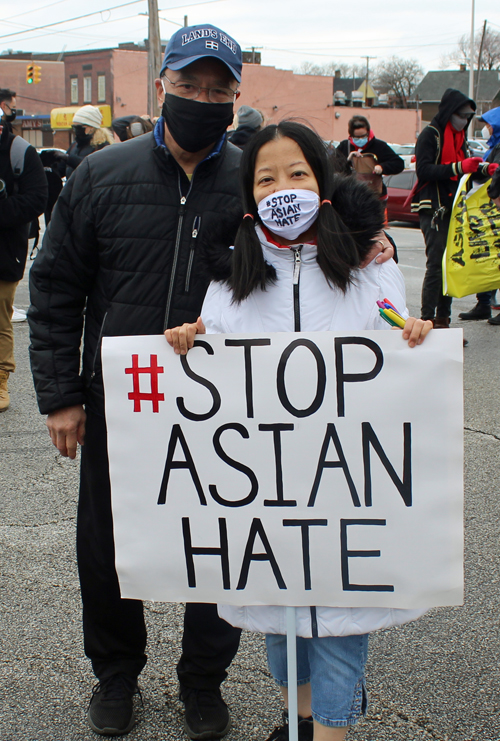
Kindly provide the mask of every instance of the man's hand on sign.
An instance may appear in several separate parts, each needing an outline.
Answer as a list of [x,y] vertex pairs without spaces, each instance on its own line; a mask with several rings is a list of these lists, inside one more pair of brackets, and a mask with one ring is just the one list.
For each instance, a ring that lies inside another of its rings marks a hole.
[[165,330],[164,333],[168,343],[173,347],[175,353],[185,355],[193,346],[196,334],[205,334],[206,330],[201,318],[202,317],[198,317],[197,322],[192,324],[186,323],[181,326]]
[[363,268],[370,264],[375,257],[377,263],[381,264],[394,257],[394,248],[393,246],[387,237],[384,231],[381,231],[377,236],[370,251],[360,265],[360,268]]
[[381,166],[379,165],[375,165],[373,172],[374,174],[381,175],[383,172],[383,170]]
[[59,451],[62,456],[74,459],[76,456],[77,444],[84,445],[86,415],[82,404],[69,407],[63,408],[50,413],[47,418],[46,423],[52,442]]
[[354,150],[348,155],[348,161],[349,161],[354,157],[362,157],[363,155],[362,151]]
[[421,344],[426,336],[433,327],[433,324],[431,320],[426,320],[426,321],[412,317],[409,317],[406,321],[402,334],[403,340],[408,340],[408,344],[411,348]]

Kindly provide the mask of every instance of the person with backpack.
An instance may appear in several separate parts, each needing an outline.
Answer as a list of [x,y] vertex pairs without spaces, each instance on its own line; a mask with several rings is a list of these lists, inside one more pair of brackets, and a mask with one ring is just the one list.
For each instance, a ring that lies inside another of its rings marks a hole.
[[425,240],[426,260],[426,270],[422,287],[421,319],[433,321],[434,327],[442,329],[450,327],[452,297],[443,295],[442,282],[442,260],[446,246],[453,202],[462,175],[473,173],[490,177],[495,168],[491,163],[484,163],[480,157],[470,157],[467,141],[467,130],[476,110],[475,102],[457,89],[449,88],[443,94],[436,115],[418,138],[416,146],[416,170],[418,182],[413,194],[411,211],[419,214],[420,226]]
[[15,371],[14,352],[14,340],[12,324],[13,304],[16,287],[23,276],[27,255],[30,224],[43,212],[47,198],[47,183],[43,166],[35,149],[28,142],[12,133],[10,124],[16,117],[16,93],[8,89],[0,89],[0,107],[2,115],[0,122],[0,412],[5,411],[9,406],[10,401],[8,387],[9,374]]

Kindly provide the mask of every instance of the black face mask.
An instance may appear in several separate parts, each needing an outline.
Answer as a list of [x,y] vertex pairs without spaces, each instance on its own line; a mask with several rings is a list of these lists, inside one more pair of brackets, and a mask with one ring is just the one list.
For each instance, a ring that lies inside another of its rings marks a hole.
[[80,144],[84,144],[90,141],[92,137],[92,134],[89,135],[85,133],[85,127],[80,125],[74,125],[73,129],[75,136],[75,140]]
[[233,120],[233,103],[203,103],[198,101],[183,98],[170,94],[166,94],[162,109],[162,113],[170,133],[175,141],[183,150],[193,153],[198,152],[215,143],[224,133]]
[[12,122],[15,120],[17,113],[17,109],[13,108],[11,109],[10,110],[10,114],[4,114],[3,119],[7,122]]

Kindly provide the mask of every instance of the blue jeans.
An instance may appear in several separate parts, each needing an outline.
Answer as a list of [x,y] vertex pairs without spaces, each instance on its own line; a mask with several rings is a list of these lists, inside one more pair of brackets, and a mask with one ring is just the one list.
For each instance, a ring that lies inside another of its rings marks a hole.
[[[323,725],[333,727],[342,727],[355,724],[360,715],[366,715],[367,701],[364,677],[364,669],[367,658],[368,634],[337,637],[333,636],[306,638],[297,637],[297,677],[299,685],[311,682],[311,705],[313,719]],[[269,667],[277,684],[286,688],[287,679],[286,635],[267,634],[266,639]]]

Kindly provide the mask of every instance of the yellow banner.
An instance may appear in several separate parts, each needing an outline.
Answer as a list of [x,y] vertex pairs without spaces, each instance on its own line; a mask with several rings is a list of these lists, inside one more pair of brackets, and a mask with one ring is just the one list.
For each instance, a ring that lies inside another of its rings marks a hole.
[[458,298],[477,293],[500,288],[500,210],[487,195],[487,188],[491,180],[479,185],[468,175],[461,180],[452,211],[446,249],[443,258],[443,294]]
[[[67,107],[55,108],[51,110],[51,128],[54,130],[71,129],[73,118],[75,114],[82,106],[73,106],[71,107]],[[112,120],[111,109],[110,105],[100,105],[96,107],[100,110],[103,117],[102,127],[110,127]]]

